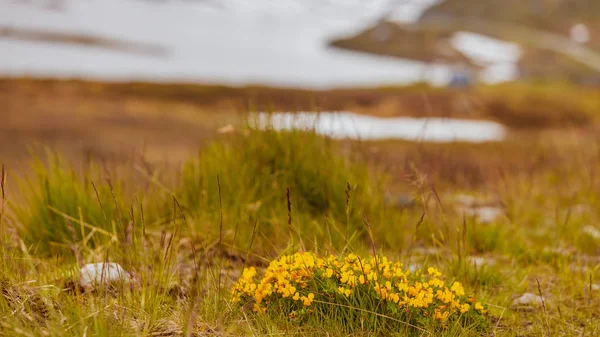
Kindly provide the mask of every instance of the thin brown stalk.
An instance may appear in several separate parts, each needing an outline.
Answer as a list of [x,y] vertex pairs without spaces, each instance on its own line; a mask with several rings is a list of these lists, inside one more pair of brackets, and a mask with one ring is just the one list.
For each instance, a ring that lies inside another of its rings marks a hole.
[[[220,255],[223,249],[222,245],[223,235],[223,213],[222,198],[221,185],[219,175],[217,175],[218,190],[219,196],[219,210],[220,214],[219,223],[219,236],[218,249]],[[219,266],[218,283],[217,288],[218,286],[218,294],[217,309],[219,312],[221,301],[221,282],[222,274],[222,260],[219,256]]]
[[134,226],[134,222],[135,221],[131,220],[125,229],[125,235],[124,242],[125,248],[128,250],[132,248],[133,242],[132,235]]
[[350,231],[350,199],[351,195],[350,194],[351,190],[351,186],[349,182],[347,182],[346,191],[345,189],[346,197],[345,211],[346,215],[346,231],[345,236],[346,242],[348,242],[348,238]]
[[345,203],[346,207],[346,211],[348,214],[349,209],[350,199],[350,195],[351,187],[349,182],[347,182],[346,190],[345,191],[346,195],[346,199]]
[[138,202],[140,210],[140,218],[142,226],[142,230],[143,238],[145,238],[146,234],[145,220],[143,206],[139,200],[138,201]]
[[[192,291],[192,300],[190,301],[190,305],[189,314],[187,318],[187,322],[185,332],[185,336],[192,336],[194,323],[198,315],[198,302],[199,296],[198,285],[194,284]],[[190,240],[190,247],[192,252],[192,256],[193,260],[195,280],[200,273],[198,265],[197,251],[195,246],[192,240]],[[177,199],[173,196],[174,205],[179,211],[182,217],[185,226],[191,233],[191,231],[184,213],[181,205]]]
[[461,234],[462,242],[459,242],[458,252],[458,256],[459,262],[461,262],[463,258],[463,253],[465,258],[467,254],[466,250],[467,250],[466,244],[467,224],[465,212],[463,211],[462,217],[463,219],[462,233]]
[[287,206],[288,216],[288,220],[287,225],[288,223],[288,229],[290,237],[291,240],[293,236],[292,223],[292,214],[291,203],[290,194],[290,190],[289,186],[286,190]]
[[424,221],[424,218],[426,214],[427,213],[423,212],[420,217],[415,226],[415,231],[412,238],[408,251],[411,253],[414,246],[417,241],[418,233],[418,231],[420,227]]
[[132,246],[138,242],[134,242],[133,231],[133,230],[135,226],[135,217],[134,208],[132,204],[130,207],[130,212],[129,217],[130,215],[130,221],[128,224],[125,234],[125,240],[126,244],[135,249],[136,247]]
[[590,305],[592,300],[593,294],[593,290],[592,279],[592,275],[590,272],[589,277],[589,303]]
[[547,308],[546,307],[545,302],[542,291],[540,283],[538,278],[536,278],[537,287],[540,297],[543,310],[544,316],[546,323],[547,328],[548,336],[551,336],[549,323],[548,322]]
[[5,233],[4,224],[3,220],[5,211],[5,186],[6,176],[5,167],[3,163],[1,167],[0,184],[0,191],[1,195],[0,206],[0,230],[2,235],[6,234]]
[[242,270],[244,269],[248,260],[251,249],[256,236],[258,225],[258,218],[256,218],[254,224],[250,242],[246,252],[246,257],[244,261],[243,260]]
[[376,249],[374,239],[372,232],[370,223],[366,215],[365,214],[361,215],[363,216],[364,223],[367,230],[367,232],[371,241],[372,250],[375,258],[376,257],[377,257]]
[[180,232],[180,226],[177,225],[177,213],[176,215],[177,207],[177,203],[175,198],[173,196],[173,208],[174,206],[173,220],[175,227],[175,228],[171,236],[170,236],[164,256],[164,261],[167,262],[167,258],[169,258],[173,255],[168,253],[172,252],[171,251],[171,247],[173,243],[174,240],[176,240]]
[[237,236],[238,230],[239,222],[236,222],[236,224],[234,230],[234,235],[232,241],[232,247],[235,247],[235,244]]
[[[174,197],[173,198],[174,202],[180,213],[182,217],[184,224],[190,233],[191,235],[191,231],[181,205],[178,200]],[[192,241],[193,240],[190,240],[191,244],[192,254],[194,261],[194,266],[196,273],[198,273],[197,258],[197,256],[195,246]]]
[[110,178],[110,176],[108,176],[108,172],[107,171],[107,176],[106,178],[111,194],[117,212],[119,223],[121,226],[121,228],[125,228],[125,226],[123,222],[124,219],[122,215],[121,210],[117,201],[112,182]]
[[367,230],[367,232],[371,241],[371,245],[376,266],[377,270],[378,278],[376,282],[380,287],[380,281],[382,277],[381,273],[382,271],[379,266],[379,260],[377,255],[375,243],[372,232],[370,223],[368,219],[365,214],[362,214],[365,226]]
[[72,243],[70,243],[70,247],[73,252],[75,255],[77,263],[80,268],[83,267],[83,258],[81,253],[77,247],[76,244],[77,240],[77,236],[74,228],[72,224],[69,220],[65,218],[65,220],[67,228],[71,234],[72,238]]
[[93,181],[91,181],[91,184],[95,192],[97,200],[99,204],[102,211],[103,216],[105,221],[108,221],[105,209],[103,205],[97,188]]

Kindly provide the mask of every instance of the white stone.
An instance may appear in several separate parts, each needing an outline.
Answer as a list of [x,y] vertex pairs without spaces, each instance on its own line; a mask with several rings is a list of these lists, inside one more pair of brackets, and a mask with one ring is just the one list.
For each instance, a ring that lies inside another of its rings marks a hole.
[[461,206],[455,208],[459,214],[463,213],[467,216],[476,218],[478,222],[487,224],[493,222],[500,217],[503,213],[502,208],[494,206],[469,207],[459,207]]
[[585,25],[581,23],[573,25],[571,29],[570,34],[571,39],[579,43],[587,43],[589,40],[590,34],[588,29],[586,25]]
[[515,306],[522,305],[529,305],[531,304],[540,305],[544,299],[540,296],[536,295],[532,293],[524,293],[524,294],[514,300],[512,304]]
[[494,221],[502,215],[502,209],[498,207],[485,206],[485,207],[474,208],[472,214],[477,218],[479,222],[484,223],[490,223]]
[[592,284],[591,287],[592,290],[595,291],[600,291],[600,284]]
[[80,269],[80,285],[85,289],[90,289],[97,285],[107,285],[116,282],[120,282],[129,283],[131,280],[131,275],[122,268],[119,264],[112,262],[105,263],[99,263],[87,264]]

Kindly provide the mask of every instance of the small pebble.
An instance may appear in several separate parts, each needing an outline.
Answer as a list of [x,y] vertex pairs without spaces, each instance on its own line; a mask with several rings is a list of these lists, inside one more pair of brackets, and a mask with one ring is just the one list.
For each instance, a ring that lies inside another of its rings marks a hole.
[[513,301],[513,306],[525,305],[529,305],[533,304],[537,305],[541,305],[542,303],[543,298],[542,297],[532,293],[525,293]]
[[230,124],[227,125],[222,127],[217,130],[218,133],[221,134],[226,134],[235,132],[236,130],[234,126]]

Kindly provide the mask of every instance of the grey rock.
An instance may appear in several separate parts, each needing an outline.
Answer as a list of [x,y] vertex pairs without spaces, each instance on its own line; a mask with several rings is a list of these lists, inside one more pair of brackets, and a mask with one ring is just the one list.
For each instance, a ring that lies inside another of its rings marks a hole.
[[542,303],[545,299],[538,295],[531,293],[525,293],[513,300],[512,304],[513,306],[532,305],[541,305]]

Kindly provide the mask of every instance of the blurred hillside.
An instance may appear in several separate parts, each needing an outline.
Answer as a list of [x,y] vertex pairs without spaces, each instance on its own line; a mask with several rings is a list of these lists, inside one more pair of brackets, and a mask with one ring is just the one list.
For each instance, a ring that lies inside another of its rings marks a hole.
[[491,62],[475,57],[465,61],[465,45],[457,42],[457,34],[478,34],[480,38],[491,38],[517,45],[520,50],[520,55],[514,66],[517,78],[529,80],[557,80],[589,85],[600,85],[600,2],[595,0],[526,0],[489,1],[475,0],[446,0],[438,3],[425,10],[416,22],[407,24],[395,21],[392,16],[384,16],[379,22],[352,36],[332,40],[331,45],[338,48],[429,62],[440,62],[456,66],[467,67],[476,72],[501,62]]

